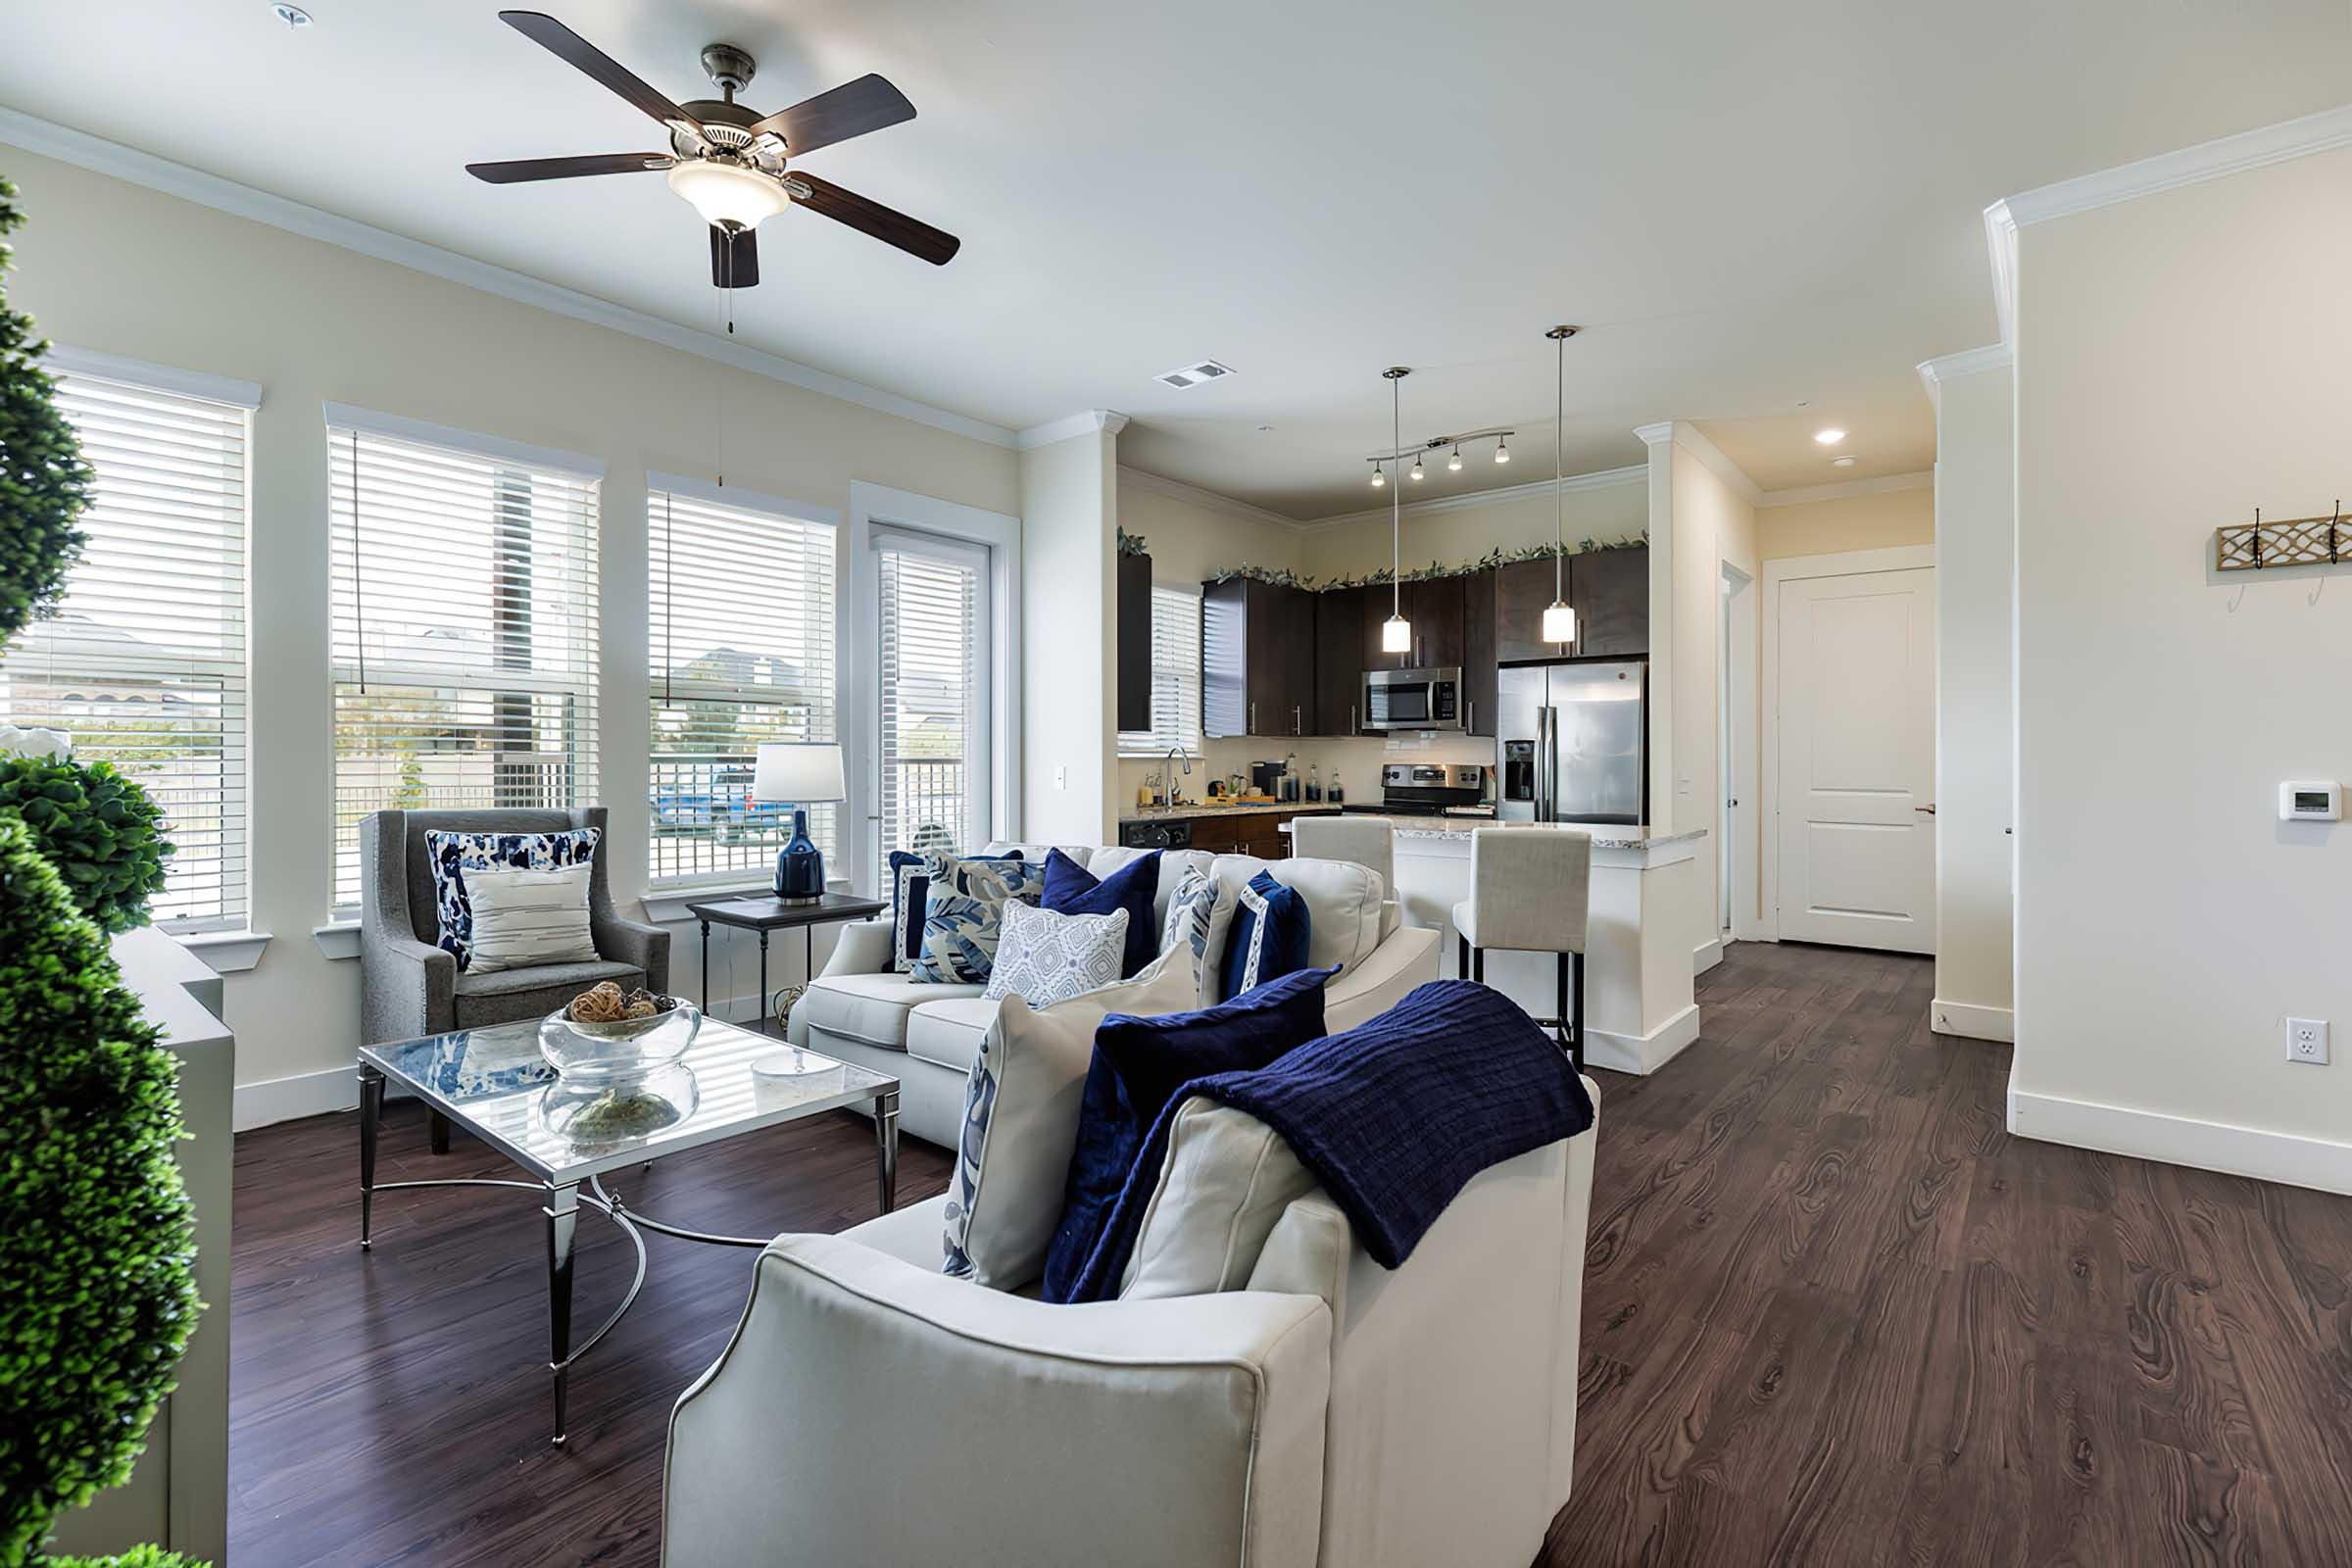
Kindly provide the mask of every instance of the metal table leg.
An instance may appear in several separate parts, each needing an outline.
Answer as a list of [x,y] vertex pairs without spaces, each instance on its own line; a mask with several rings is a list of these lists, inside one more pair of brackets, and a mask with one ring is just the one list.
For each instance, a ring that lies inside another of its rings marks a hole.
[[385,1075],[371,1066],[362,1065],[359,1071],[361,1125],[361,1195],[362,1224],[361,1249],[365,1250],[371,1249],[371,1215],[379,1126],[385,1092]]
[[707,1015],[709,1009],[709,952],[710,923],[706,917],[700,920],[701,987],[700,1006]]
[[561,1446],[565,1442],[567,1377],[572,1354],[570,1346],[573,1258],[578,1184],[549,1188],[549,1203],[543,1211],[548,1219],[548,1263],[550,1342],[555,1422],[554,1444]]
[[875,1129],[877,1141],[880,1208],[883,1213],[895,1211],[898,1172],[898,1135],[899,1094],[895,1091],[879,1096],[875,1102]]
[[768,992],[768,962],[769,931],[763,927],[760,931],[760,987],[757,1006],[760,1016],[758,1023],[763,1034]]

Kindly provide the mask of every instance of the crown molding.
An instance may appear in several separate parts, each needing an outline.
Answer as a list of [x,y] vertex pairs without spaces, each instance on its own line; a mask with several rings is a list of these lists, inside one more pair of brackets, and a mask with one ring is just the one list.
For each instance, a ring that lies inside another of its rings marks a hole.
[[2000,344],[2015,347],[2018,284],[2019,225],[2008,201],[1995,201],[1983,211]]
[[2096,172],[2063,180],[2008,198],[2004,206],[2018,226],[2030,225],[2307,156],[2352,146],[2352,105],[2344,105],[2276,124],[2252,129]]
[[1965,376],[2013,367],[2015,358],[2014,349],[2009,343],[1997,343],[1921,362],[1915,368],[1932,403],[1940,411],[1940,391],[1943,383]]
[[1001,448],[1015,448],[1017,438],[1012,430],[924,403],[608,301],[202,172],[14,110],[0,107],[0,142],[237,217],[808,390]]
[[1761,504],[1764,493],[1744,471],[1690,421],[1678,419],[1637,427],[1634,433],[1651,447],[1670,442],[1681,445],[1751,507]]
[[1934,474],[1933,469],[1764,492],[1757,504],[1760,510],[1933,488]]
[[1127,466],[1121,465],[1116,471],[1120,482],[1189,504],[1206,511],[1243,519],[1270,524],[1296,532],[1307,532],[1313,525],[1221,494]]
[[[1554,490],[1555,480],[1542,480],[1410,503],[1401,507],[1401,515],[1415,516],[1480,510],[1549,496]],[[1645,464],[1569,476],[1556,482],[1562,491],[1572,493],[1646,483],[1648,471]],[[1314,533],[1374,521],[1386,523],[1392,515],[1389,508],[1377,508],[1321,518],[1310,522],[1291,524],[1301,532]]]
[[1061,418],[1021,429],[1013,439],[1013,443],[1019,450],[1026,451],[1094,433],[1106,433],[1115,437],[1130,423],[1130,416],[1110,410],[1086,410]]

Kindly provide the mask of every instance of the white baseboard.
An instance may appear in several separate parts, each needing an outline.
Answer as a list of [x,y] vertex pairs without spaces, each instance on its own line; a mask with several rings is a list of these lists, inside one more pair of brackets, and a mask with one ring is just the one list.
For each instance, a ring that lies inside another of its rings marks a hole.
[[232,1132],[242,1132],[303,1117],[355,1108],[358,1104],[357,1064],[349,1065],[236,1086],[232,1102]]
[[1694,948],[1692,957],[1692,972],[1694,976],[1705,973],[1723,960],[1724,941],[1718,937],[1701,943]]
[[2352,1145],[2128,1107],[2022,1092],[2012,1084],[2008,1098],[2008,1130],[2033,1139],[2352,1196]]
[[1690,1004],[1648,1034],[1638,1036],[1592,1028],[1584,1043],[1587,1065],[1640,1075],[1651,1074],[1689,1046],[1700,1033],[1699,1007]]
[[1931,1003],[1931,1028],[1936,1033],[2013,1044],[2015,1036],[2013,1009],[1951,1002],[1936,997]]

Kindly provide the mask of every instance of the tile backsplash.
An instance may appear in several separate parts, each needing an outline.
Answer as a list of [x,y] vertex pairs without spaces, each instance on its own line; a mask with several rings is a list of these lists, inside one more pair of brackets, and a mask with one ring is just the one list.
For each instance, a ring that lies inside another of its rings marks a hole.
[[[1371,802],[1380,798],[1380,768],[1385,761],[1401,760],[1476,763],[1492,768],[1496,760],[1495,741],[1484,737],[1412,735],[1391,738],[1223,739],[1206,741],[1203,756],[1195,760],[1192,775],[1176,780],[1186,802],[1205,799],[1207,781],[1239,771],[1247,778],[1250,760],[1280,760],[1287,754],[1295,754],[1300,773],[1318,765],[1327,790],[1336,775],[1350,802]],[[1119,807],[1122,811],[1132,808],[1149,778],[1171,765],[1165,759],[1121,758],[1118,764]]]

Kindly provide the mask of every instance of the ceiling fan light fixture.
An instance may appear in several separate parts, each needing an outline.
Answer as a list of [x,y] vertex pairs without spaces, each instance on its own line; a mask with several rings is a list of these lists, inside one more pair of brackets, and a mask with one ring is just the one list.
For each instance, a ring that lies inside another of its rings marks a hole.
[[665,177],[670,188],[694,207],[708,223],[753,230],[760,222],[787,210],[791,200],[781,181],[741,165],[707,159],[683,160],[669,169]]

